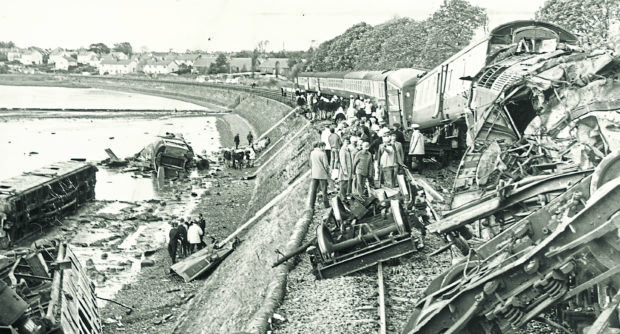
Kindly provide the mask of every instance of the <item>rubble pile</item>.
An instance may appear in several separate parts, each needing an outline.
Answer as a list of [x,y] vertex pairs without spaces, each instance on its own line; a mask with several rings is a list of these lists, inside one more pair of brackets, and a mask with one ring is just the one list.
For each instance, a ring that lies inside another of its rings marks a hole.
[[7,330],[13,333],[51,333],[59,330],[65,333],[101,333],[101,327],[94,286],[87,277],[71,248],[66,245],[53,241],[37,243],[31,248],[22,248],[4,252],[0,257],[0,303],[2,310],[0,317],[0,330]]

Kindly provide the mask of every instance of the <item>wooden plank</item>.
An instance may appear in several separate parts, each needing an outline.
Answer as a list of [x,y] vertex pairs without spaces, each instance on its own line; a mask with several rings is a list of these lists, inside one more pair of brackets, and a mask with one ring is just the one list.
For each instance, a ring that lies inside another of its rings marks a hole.
[[384,288],[383,269],[382,262],[378,262],[378,278],[379,300],[379,306],[380,328],[380,334],[386,334],[387,332],[386,318],[385,309],[385,292]]

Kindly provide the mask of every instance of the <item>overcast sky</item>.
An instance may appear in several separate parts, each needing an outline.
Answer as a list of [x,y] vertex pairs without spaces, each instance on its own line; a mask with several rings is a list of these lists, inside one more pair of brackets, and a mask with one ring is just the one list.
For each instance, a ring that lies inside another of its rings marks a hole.
[[[120,42],[130,42],[135,50],[166,51],[171,48],[177,51],[192,49],[232,51],[253,49],[261,40],[269,40],[267,50],[302,50],[339,35],[355,23],[364,22],[374,25],[384,22],[394,17],[409,17],[421,21],[439,8],[443,0],[373,0],[364,2],[357,0],[142,0],[4,0],[0,14],[0,40],[13,41],[20,47],[37,46],[48,48],[62,47],[69,48],[88,47],[91,43],[102,42],[110,46]],[[545,0],[469,0],[472,4],[486,8],[490,19],[490,28],[515,19],[532,19],[536,10],[543,4]]]

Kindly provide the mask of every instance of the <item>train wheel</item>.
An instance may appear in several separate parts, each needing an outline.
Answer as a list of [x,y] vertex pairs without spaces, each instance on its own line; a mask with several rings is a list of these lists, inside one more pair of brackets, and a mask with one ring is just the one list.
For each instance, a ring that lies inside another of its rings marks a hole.
[[318,247],[322,256],[325,261],[331,260],[334,256],[333,247],[332,248],[333,242],[329,229],[325,225],[321,224],[317,228],[316,232]]

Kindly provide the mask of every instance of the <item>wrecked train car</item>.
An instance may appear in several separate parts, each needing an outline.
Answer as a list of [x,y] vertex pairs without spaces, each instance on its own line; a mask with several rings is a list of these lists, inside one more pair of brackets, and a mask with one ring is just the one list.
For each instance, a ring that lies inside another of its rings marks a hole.
[[[616,333],[620,331],[618,312],[620,301],[620,250],[617,243],[620,224],[620,153],[616,152],[604,159],[593,174],[584,178],[541,208],[515,223],[491,240],[473,250],[466,258],[435,279],[429,286],[416,306],[405,329],[404,333],[455,333],[470,334],[513,333],[532,320],[540,321],[567,333],[569,327],[576,333]],[[544,318],[542,313],[554,307],[557,319]]]
[[95,189],[97,168],[91,164],[75,161],[64,161],[31,171],[15,177],[0,181],[0,249],[7,248],[13,243],[31,233],[38,232],[46,225],[75,210],[85,203],[95,198]]
[[209,164],[208,160],[195,154],[192,146],[182,137],[184,135],[168,133],[164,136],[159,136],[156,140],[149,144],[136,154],[136,159],[145,163],[148,168],[159,171],[162,166],[167,175],[185,171],[193,167],[197,167],[200,169],[209,169]]
[[96,299],[95,288],[69,246],[52,241],[40,243],[29,249],[18,249],[0,254],[0,333],[40,334],[47,333],[85,333],[92,334],[101,333],[102,329]]
[[[469,146],[459,166],[453,189],[451,211],[444,214],[442,220],[431,226],[431,230],[457,238],[472,235],[465,226],[474,222],[476,231],[484,230],[487,239],[534,210],[543,206],[581,178],[591,173],[593,169],[607,154],[620,149],[620,118],[618,113],[620,88],[617,81],[619,63],[607,51],[585,53],[569,43],[562,43],[561,31],[556,32],[545,27],[533,26],[514,29],[513,43],[497,51],[492,63],[483,68],[473,79],[472,92],[467,114]],[[519,201],[507,197],[520,192]],[[536,37],[529,38],[522,30]],[[478,208],[472,213],[471,206]]]
[[[544,322],[564,332],[591,333],[611,333],[620,331],[617,307],[620,302],[617,292],[620,287],[618,240],[620,187],[620,61],[607,51],[584,52],[562,35],[566,31],[539,24],[508,26],[513,36],[490,58],[490,62],[474,77],[466,114],[468,126],[468,149],[460,164],[454,184],[451,211],[445,212],[439,221],[429,226],[430,230],[442,234],[455,245],[467,245],[459,248],[465,256],[456,265],[433,281],[417,304],[404,333],[513,333],[532,320]],[[487,242],[468,245],[465,240],[473,235]],[[541,315],[553,307],[557,318],[550,319]]]

